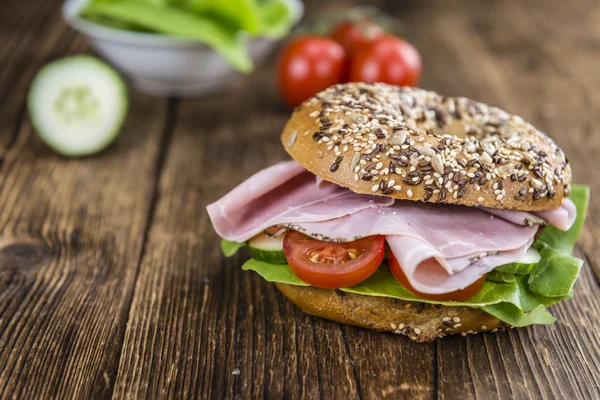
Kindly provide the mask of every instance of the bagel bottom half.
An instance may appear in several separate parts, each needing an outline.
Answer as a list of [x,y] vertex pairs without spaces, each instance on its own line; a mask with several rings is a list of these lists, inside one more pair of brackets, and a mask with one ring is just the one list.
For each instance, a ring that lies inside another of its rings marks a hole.
[[464,335],[482,332],[503,330],[510,326],[478,308],[462,306],[446,306],[400,300],[391,298],[361,295],[334,290],[275,283],[279,290],[290,300],[306,313],[323,318],[332,320],[342,323],[375,330],[391,332],[405,335],[416,342],[428,342],[447,335],[460,334]]

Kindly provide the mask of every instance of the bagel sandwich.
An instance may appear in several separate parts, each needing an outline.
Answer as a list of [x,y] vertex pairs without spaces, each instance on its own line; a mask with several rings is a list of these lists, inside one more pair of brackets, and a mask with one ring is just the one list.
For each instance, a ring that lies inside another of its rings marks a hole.
[[250,258],[241,268],[254,271],[277,287],[289,299],[307,313],[351,325],[402,334],[420,343],[454,334],[475,334],[556,321],[547,309],[558,301],[570,299],[583,261],[570,255],[585,220],[590,189],[572,184],[571,167],[562,149],[549,137],[519,117],[491,106],[462,97],[451,98],[421,89],[378,84],[350,83],[332,86],[296,108],[281,134],[282,144],[292,159],[261,170],[206,208],[214,228],[222,239],[221,248],[227,257],[246,246]]

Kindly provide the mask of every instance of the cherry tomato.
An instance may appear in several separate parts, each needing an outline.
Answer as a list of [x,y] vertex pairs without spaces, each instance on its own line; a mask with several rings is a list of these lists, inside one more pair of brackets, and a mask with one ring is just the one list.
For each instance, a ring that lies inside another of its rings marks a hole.
[[481,291],[482,288],[485,281],[485,275],[469,286],[463,289],[448,293],[442,294],[428,294],[422,293],[414,289],[411,285],[396,259],[390,251],[389,256],[389,261],[390,269],[398,282],[405,288],[414,294],[424,299],[444,301],[464,301],[474,296]]
[[420,77],[422,65],[420,55],[417,49],[409,43],[396,37],[388,35],[384,35],[375,41],[357,46],[351,58],[349,77],[351,82],[380,82],[402,86],[414,86],[418,81]]
[[347,75],[347,58],[343,47],[332,39],[316,36],[302,36],[294,39],[286,45],[279,58],[278,69],[279,86],[284,100],[292,107],[297,106],[312,96],[334,84],[342,82]]
[[283,246],[286,257],[295,275],[305,282],[317,287],[326,288],[338,288],[349,287],[359,283],[366,279],[377,270],[383,259],[385,251],[384,236],[373,236],[346,243],[334,243],[317,240],[296,231],[288,231],[284,239]]
[[331,37],[336,41],[341,44],[348,53],[348,54],[352,54],[356,47],[370,42],[384,35],[384,31],[380,26],[365,18],[355,23],[348,21],[342,22],[336,25],[331,33]]

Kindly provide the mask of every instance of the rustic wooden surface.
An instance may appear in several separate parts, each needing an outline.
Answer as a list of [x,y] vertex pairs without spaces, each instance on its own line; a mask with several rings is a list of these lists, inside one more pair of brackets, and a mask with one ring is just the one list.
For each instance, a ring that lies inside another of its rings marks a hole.
[[[28,85],[39,67],[55,57],[90,51],[84,39],[61,22],[59,1],[4,1],[0,23],[0,396],[8,398],[164,398],[187,397],[214,398],[513,398],[600,398],[600,205],[599,194],[600,114],[600,3],[596,0],[479,1],[387,1],[382,7],[403,20],[409,37],[423,53],[425,71],[421,86],[449,95],[465,95],[516,112],[551,134],[570,156],[576,181],[592,186],[592,204],[577,253],[587,261],[572,300],[554,306],[557,324],[468,337],[452,337],[430,344],[415,344],[405,338],[341,325],[304,315],[259,276],[240,270],[244,252],[228,260],[221,255],[204,207],[254,171],[286,158],[277,138],[290,112],[281,105],[274,87],[272,62],[262,68],[233,93],[197,100],[159,99],[132,93],[132,109],[118,142],[98,157],[67,161],[48,150],[33,133],[24,105]],[[308,15],[317,14],[326,2],[308,1]],[[325,7],[332,12],[349,4],[332,2]]]

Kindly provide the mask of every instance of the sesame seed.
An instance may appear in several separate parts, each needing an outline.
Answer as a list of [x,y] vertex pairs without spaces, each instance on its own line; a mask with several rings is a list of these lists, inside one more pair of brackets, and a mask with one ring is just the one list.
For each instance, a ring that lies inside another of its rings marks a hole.
[[412,197],[413,195],[413,194],[412,190],[408,189],[407,191],[407,195],[408,197]]
[[434,170],[440,174],[444,174],[444,167],[441,156],[438,154],[434,154],[431,159],[431,164]]
[[422,330],[421,332],[421,329],[417,328],[414,328],[414,332],[418,335],[421,334]]
[[458,317],[454,317],[453,316],[452,321],[456,323],[460,322],[460,318]]
[[454,330],[455,329],[460,327],[461,326],[463,325],[461,323],[457,323],[453,325]]
[[477,200],[480,204],[481,203],[484,201],[484,198],[482,197],[478,197]]
[[375,192],[378,191],[379,187],[379,185],[374,185],[375,186],[372,186],[371,190],[373,191],[371,192]]

